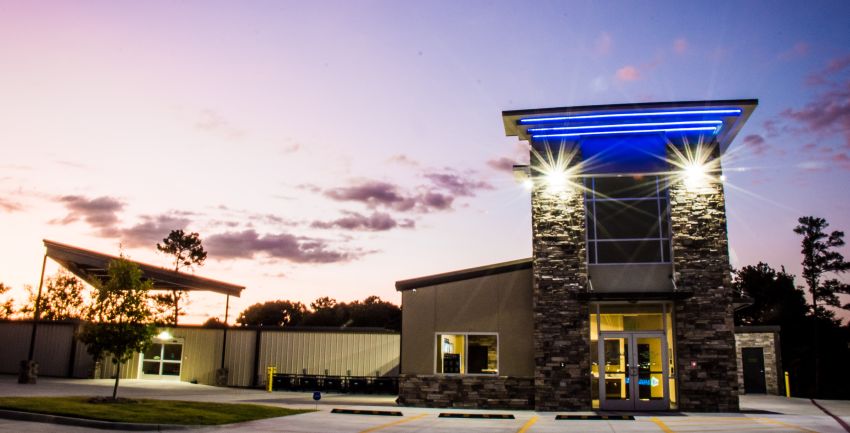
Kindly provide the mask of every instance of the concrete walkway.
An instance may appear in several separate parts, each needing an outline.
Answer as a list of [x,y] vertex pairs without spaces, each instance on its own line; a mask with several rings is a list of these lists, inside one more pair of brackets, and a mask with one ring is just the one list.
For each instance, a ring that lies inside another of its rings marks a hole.
[[[394,396],[386,396],[325,394],[318,406],[319,412],[250,422],[234,425],[193,430],[197,432],[280,432],[297,433],[334,432],[349,433],[454,432],[461,431],[465,433],[488,432],[534,433],[563,432],[609,433],[614,432],[657,432],[672,433],[707,432],[823,432],[846,433],[835,421],[805,399],[789,399],[773,396],[741,396],[742,413],[722,414],[642,414],[633,421],[610,420],[588,421],[557,421],[554,413],[541,413],[530,411],[487,411],[394,407]],[[298,408],[315,408],[310,393],[282,392],[269,393],[259,390],[221,388],[177,382],[156,382],[141,380],[123,380],[119,389],[119,396],[131,398],[148,398],[237,403],[255,403]],[[0,376],[0,396],[110,395],[113,380],[41,379],[37,385],[18,385],[14,376]],[[32,422],[0,420],[0,431],[33,432],[84,432],[90,429]],[[403,417],[337,414],[329,413],[332,408],[395,410],[403,412]],[[439,418],[441,412],[466,413],[506,413],[514,415],[515,419],[473,419]],[[820,404],[850,423],[850,402],[819,400]]]

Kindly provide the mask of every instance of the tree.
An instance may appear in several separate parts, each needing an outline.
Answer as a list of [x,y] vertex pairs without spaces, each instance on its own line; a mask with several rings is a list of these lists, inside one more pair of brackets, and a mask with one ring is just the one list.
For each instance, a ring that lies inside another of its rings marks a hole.
[[[190,269],[195,266],[202,266],[207,256],[198,233],[186,233],[182,230],[172,230],[162,243],[156,243],[157,250],[174,257],[174,270],[179,272],[181,268]],[[181,290],[173,290],[169,293],[157,294],[153,297],[159,311],[159,315],[165,323],[176,326],[181,312],[179,305],[181,300],[188,300],[188,294]],[[173,310],[172,316],[164,313],[168,310]]]
[[301,302],[293,302],[281,300],[255,304],[242,311],[236,320],[241,326],[291,326],[301,324],[306,312],[306,308]]
[[362,302],[356,301],[348,304],[350,326],[369,327],[379,327],[387,329],[401,330],[401,308],[395,304],[381,300],[378,296],[373,296],[366,297]]
[[202,325],[203,327],[210,328],[223,328],[227,326],[217,317],[213,316],[212,316],[211,315]]
[[[4,302],[0,304],[0,319],[9,319],[15,313],[14,308],[14,302],[13,298],[9,298]],[[0,295],[1,295],[11,290],[11,287],[7,286],[0,282]]]
[[[813,334],[814,356],[815,365],[814,376],[814,395],[818,397],[820,389],[821,357],[820,336],[823,327],[829,330],[836,325],[833,312],[827,309],[827,306],[836,307],[840,306],[838,294],[850,294],[850,286],[833,278],[822,280],[827,274],[843,273],[850,269],[850,265],[835,248],[844,246],[843,231],[834,231],[828,234],[824,231],[829,225],[824,218],[809,216],[798,218],[799,225],[794,228],[794,232],[803,236],[801,252],[803,256],[803,276],[812,297],[811,311],[815,320]],[[843,307],[850,309],[850,304]]]
[[92,322],[84,326],[77,337],[80,342],[86,345],[88,353],[95,359],[102,361],[110,355],[113,363],[118,364],[112,396],[113,400],[117,399],[121,364],[130,360],[134,354],[145,350],[155,333],[148,298],[152,285],[151,281],[142,281],[142,272],[136,264],[127,260],[122,257],[109,263],[107,281],[96,283],[91,316]]
[[798,218],[799,225],[795,227],[794,232],[803,236],[801,252],[803,256],[803,276],[812,297],[812,309],[815,317],[831,317],[826,308],[828,306],[850,309],[850,303],[841,306],[838,294],[850,294],[850,286],[834,278],[822,280],[826,273],[843,273],[850,269],[850,262],[845,261],[843,255],[834,249],[844,245],[843,231],[834,231],[828,234],[824,231],[829,225],[825,219],[811,216]]
[[[40,301],[40,320],[56,320],[83,319],[89,312],[90,308],[87,304],[85,297],[87,290],[82,281],[65,270],[61,270],[46,280],[46,289],[42,293]],[[37,293],[29,286],[28,291],[29,303],[21,309],[21,313],[30,314],[34,311],[37,298]]]
[[804,292],[796,287],[794,281],[794,276],[786,273],[784,268],[778,272],[765,263],[760,262],[754,266],[747,266],[737,271],[733,284],[736,289],[752,300],[752,304],[735,312],[735,324],[739,326],[769,325],[794,326],[805,319],[808,309],[804,296]]

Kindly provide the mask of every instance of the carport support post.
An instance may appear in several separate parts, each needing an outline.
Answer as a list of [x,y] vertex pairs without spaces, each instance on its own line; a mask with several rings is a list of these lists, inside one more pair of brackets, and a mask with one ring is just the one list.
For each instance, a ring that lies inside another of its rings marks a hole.
[[224,320],[223,344],[222,346],[221,361],[220,368],[224,370],[225,360],[225,354],[227,339],[228,323],[229,301],[230,295],[229,297],[229,293],[226,298],[226,306]]
[[34,310],[34,314],[32,330],[27,360],[22,361],[20,367],[18,382],[35,384],[38,372],[37,363],[33,361],[34,351],[34,347],[37,331],[38,321],[40,316],[41,300],[42,291],[47,257],[46,252],[43,259],[37,295]]
[[225,360],[227,339],[228,327],[228,323],[229,301],[230,295],[227,294],[224,320],[222,349],[221,352],[221,357],[220,368],[216,372],[215,382],[216,386],[227,386],[229,373],[227,368],[225,368]]

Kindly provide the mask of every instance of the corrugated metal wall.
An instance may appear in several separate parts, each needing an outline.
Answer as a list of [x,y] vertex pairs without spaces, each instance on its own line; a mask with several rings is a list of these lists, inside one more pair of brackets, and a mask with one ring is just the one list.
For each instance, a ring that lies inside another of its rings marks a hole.
[[297,374],[327,374],[331,375],[378,376],[394,375],[398,373],[399,349],[399,335],[387,333],[310,332],[281,332],[272,331],[263,333],[261,338],[260,359],[261,375],[267,366],[275,366],[280,373]]
[[[33,357],[39,364],[39,374],[45,376],[58,376],[67,377],[69,373],[72,348],[79,355],[73,343],[76,324],[65,322],[54,323],[39,323],[36,338],[36,344]],[[0,322],[0,372],[10,374],[18,374],[20,361],[27,359],[32,328],[32,322],[11,322]],[[84,351],[76,358],[74,368],[75,372],[85,369],[90,358]]]
[[[396,375],[398,371],[400,335],[395,333],[284,330],[276,329],[244,329],[232,328],[228,330],[224,364],[229,370],[228,386],[252,386],[255,362],[256,340],[260,335],[258,384],[265,383],[266,366],[275,366],[278,372],[294,374],[327,374],[332,375],[379,376]],[[82,345],[73,343],[76,324],[63,322],[39,323],[34,359],[40,363],[40,375],[68,377],[72,350],[76,352],[73,367],[73,377],[114,377],[116,367],[108,360],[102,363],[100,371],[95,372],[95,364]],[[192,327],[165,328],[175,337],[183,340],[183,360],[180,380],[212,385],[215,381],[215,371],[220,366],[223,337],[223,329]],[[26,359],[31,330],[31,322],[0,322],[0,373],[17,374],[20,360]],[[140,354],[135,354],[132,359],[121,368],[121,378],[132,379],[139,377]]]

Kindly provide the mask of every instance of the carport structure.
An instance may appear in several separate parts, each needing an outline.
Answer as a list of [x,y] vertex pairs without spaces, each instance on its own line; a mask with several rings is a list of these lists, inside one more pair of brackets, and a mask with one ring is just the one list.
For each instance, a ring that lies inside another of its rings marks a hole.
[[[33,357],[40,310],[40,303],[46,263],[48,257],[78,277],[90,284],[95,285],[107,278],[109,264],[118,257],[45,239],[43,242],[46,249],[43,261],[36,302],[33,325],[27,360],[22,362],[19,383],[34,383]],[[223,370],[227,335],[227,323],[229,311],[229,300],[231,296],[239,297],[245,287],[164,268],[124,258],[140,267],[143,279],[152,282],[153,290],[209,291],[226,295],[224,338],[221,356],[221,367]]]

